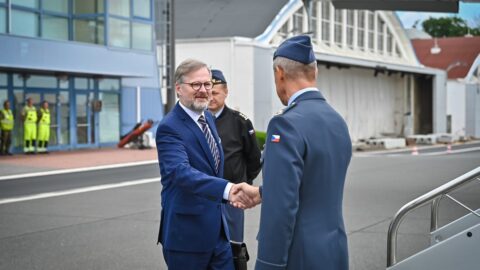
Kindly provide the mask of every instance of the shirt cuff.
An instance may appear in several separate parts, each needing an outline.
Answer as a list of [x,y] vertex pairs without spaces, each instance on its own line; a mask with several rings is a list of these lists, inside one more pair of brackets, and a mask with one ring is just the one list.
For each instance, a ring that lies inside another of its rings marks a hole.
[[225,187],[223,195],[223,199],[228,201],[229,200],[229,196],[231,188],[232,188],[233,184],[229,182],[230,183],[227,183],[226,187]]

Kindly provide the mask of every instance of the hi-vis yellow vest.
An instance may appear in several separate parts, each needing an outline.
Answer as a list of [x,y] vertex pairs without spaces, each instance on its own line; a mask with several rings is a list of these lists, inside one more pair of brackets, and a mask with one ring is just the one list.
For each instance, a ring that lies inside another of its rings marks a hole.
[[40,109],[41,117],[39,123],[39,124],[50,125],[51,120],[50,115],[50,113],[48,109],[44,109],[42,108]]
[[37,116],[37,112],[34,106],[30,107],[28,105],[24,107],[25,119],[25,123],[28,124],[36,124],[37,120],[38,120]]
[[13,129],[14,125],[14,117],[11,110],[2,109],[1,112],[3,116],[1,122],[0,120],[0,124],[1,130],[9,131]]

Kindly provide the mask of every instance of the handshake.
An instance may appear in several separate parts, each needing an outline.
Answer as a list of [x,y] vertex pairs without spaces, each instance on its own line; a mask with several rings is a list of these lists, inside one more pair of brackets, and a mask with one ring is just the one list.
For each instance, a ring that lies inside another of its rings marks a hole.
[[243,209],[248,209],[256,206],[261,203],[261,198],[260,194],[259,187],[252,186],[246,183],[241,183],[239,184],[234,184],[230,190],[229,197],[229,201],[232,206]]

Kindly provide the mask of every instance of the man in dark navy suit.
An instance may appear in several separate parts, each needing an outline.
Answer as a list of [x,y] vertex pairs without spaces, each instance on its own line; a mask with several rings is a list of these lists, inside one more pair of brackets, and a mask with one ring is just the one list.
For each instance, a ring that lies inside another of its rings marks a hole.
[[174,108],[162,121],[157,130],[156,139],[162,186],[161,199],[162,210],[159,237],[158,241],[162,244],[164,257],[169,269],[174,270],[234,270],[228,230],[224,216],[222,204],[229,200],[236,201],[251,202],[249,198],[241,192],[231,193],[233,184],[222,178],[223,172],[223,152],[212,116],[206,109],[211,97],[211,90],[213,85],[209,68],[204,63],[194,60],[186,60],[179,65],[175,73],[176,91],[179,101]]
[[348,128],[343,118],[330,106],[317,88],[317,65],[310,38],[306,36],[297,36],[284,41],[274,53],[274,74],[277,94],[282,103],[287,106],[282,113],[272,118],[268,126],[263,168],[263,187],[260,189],[245,185],[241,187],[259,202],[258,193],[261,194],[262,205],[258,241],[258,253],[255,270],[278,270],[282,269],[299,270],[321,269],[326,270],[348,270],[347,241],[342,212],[342,206],[344,183],[352,152]]

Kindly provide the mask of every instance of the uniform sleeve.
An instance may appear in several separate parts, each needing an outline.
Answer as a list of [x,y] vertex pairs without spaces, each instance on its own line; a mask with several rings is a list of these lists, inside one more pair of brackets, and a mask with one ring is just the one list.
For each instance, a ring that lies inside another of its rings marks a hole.
[[255,270],[271,270],[286,269],[289,251],[292,241],[296,221],[296,217],[299,205],[299,191],[303,174],[304,162],[303,158],[305,151],[305,145],[302,138],[291,124],[284,118],[280,116],[272,118],[267,131],[266,149],[264,155],[262,200],[260,226],[258,237],[258,255]]
[[243,137],[244,143],[243,154],[245,158],[246,162],[247,183],[252,184],[253,180],[257,177],[261,169],[261,163],[260,161],[261,157],[261,153],[257,142],[254,128],[250,120],[247,119],[243,126]]
[[223,202],[223,194],[228,182],[223,179],[206,174],[194,168],[190,165],[189,158],[184,143],[179,135],[171,128],[164,125],[160,125],[157,131],[156,140],[159,163],[162,180],[162,184],[170,184],[163,181],[169,181],[174,185],[188,193],[191,193],[214,201]]

